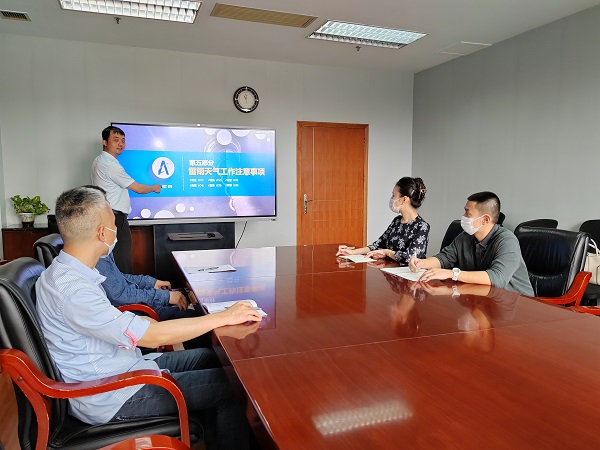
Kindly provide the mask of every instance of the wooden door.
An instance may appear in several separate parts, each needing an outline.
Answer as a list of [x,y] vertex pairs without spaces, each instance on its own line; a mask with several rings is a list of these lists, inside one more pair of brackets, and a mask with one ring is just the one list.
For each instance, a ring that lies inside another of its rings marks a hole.
[[345,243],[363,247],[366,240],[367,154],[368,132],[368,125],[307,122],[298,122],[297,141],[297,245],[311,245],[333,243]]

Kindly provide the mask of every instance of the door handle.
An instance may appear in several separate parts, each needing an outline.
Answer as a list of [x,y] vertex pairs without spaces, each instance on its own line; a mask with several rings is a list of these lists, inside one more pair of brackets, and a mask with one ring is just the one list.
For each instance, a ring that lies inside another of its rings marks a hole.
[[308,202],[313,201],[308,199],[308,195],[306,194],[305,193],[303,197],[304,201],[304,214],[307,214],[308,212]]

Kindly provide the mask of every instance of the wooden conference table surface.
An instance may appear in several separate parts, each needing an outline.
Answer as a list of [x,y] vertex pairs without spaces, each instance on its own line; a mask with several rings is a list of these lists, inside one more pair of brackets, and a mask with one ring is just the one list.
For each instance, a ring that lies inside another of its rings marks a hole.
[[[268,314],[257,331],[244,337],[244,330],[215,331],[218,354],[232,367],[273,443],[280,449],[446,448],[600,448],[600,435],[595,426],[600,413],[600,318],[541,303],[502,289],[458,284],[460,296],[452,296],[451,284],[441,283],[425,288],[381,271],[379,265],[353,264],[335,258],[335,245],[172,252],[188,283],[201,302],[253,298]],[[236,272],[195,273],[195,268],[224,264],[234,265]]]

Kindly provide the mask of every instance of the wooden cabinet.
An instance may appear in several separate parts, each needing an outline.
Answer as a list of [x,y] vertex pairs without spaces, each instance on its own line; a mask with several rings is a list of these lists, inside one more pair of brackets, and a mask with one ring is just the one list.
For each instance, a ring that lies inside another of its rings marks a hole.
[[[47,227],[23,228],[19,226],[2,228],[3,256],[3,260],[10,260],[25,256],[34,257],[33,246],[36,240],[51,233]],[[154,275],[155,270],[154,257],[153,230],[152,226],[137,226],[131,227],[132,241],[133,265],[133,273],[138,274]]]
[[2,228],[3,255],[3,259],[10,260],[25,256],[35,257],[33,250],[33,245],[37,239],[49,234],[48,228],[23,228],[18,226],[12,227]]

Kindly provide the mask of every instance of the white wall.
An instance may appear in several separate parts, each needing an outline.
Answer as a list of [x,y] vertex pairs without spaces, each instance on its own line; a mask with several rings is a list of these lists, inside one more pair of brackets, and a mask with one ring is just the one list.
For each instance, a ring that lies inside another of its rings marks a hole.
[[506,218],[505,225],[511,229],[522,221],[538,218],[556,218],[559,222],[559,228],[577,230],[583,220],[600,218],[598,179],[600,175],[600,7],[595,7],[497,44],[487,49],[416,74],[414,90],[413,173],[422,175],[428,188],[427,199],[422,208],[422,213],[432,226],[429,255],[437,252],[448,223],[460,216],[468,194],[490,189],[499,195]]
[[[394,215],[386,208],[392,187],[399,177],[411,174],[413,75],[391,72],[324,67],[231,58],[9,35],[0,35],[0,148],[4,169],[0,173],[4,200],[13,195],[39,195],[52,208],[57,196],[66,188],[89,183],[90,163],[101,150],[100,131],[112,121],[162,123],[194,123],[272,127],[277,128],[278,220],[274,222],[250,222],[239,246],[296,245],[296,122],[300,120],[359,123],[368,123],[370,127],[369,162],[368,237],[371,242],[386,228]],[[250,85],[258,91],[260,98],[259,108],[251,114],[241,114],[232,104],[232,93],[241,85]],[[0,204],[0,213],[3,226],[18,223],[11,206]],[[237,224],[238,237],[242,227]]]

